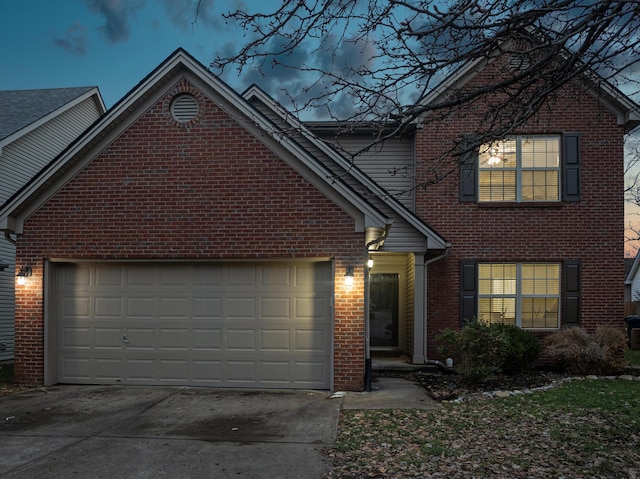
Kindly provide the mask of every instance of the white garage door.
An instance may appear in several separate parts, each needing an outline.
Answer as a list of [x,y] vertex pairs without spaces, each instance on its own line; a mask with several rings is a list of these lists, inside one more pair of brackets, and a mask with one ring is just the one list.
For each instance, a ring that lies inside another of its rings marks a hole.
[[230,262],[217,264],[156,264],[138,263],[120,264],[106,263],[98,264],[64,263],[55,264],[53,307],[55,338],[55,376],[59,383],[92,384],[138,384],[273,388],[330,389],[332,267],[331,262],[252,263]]

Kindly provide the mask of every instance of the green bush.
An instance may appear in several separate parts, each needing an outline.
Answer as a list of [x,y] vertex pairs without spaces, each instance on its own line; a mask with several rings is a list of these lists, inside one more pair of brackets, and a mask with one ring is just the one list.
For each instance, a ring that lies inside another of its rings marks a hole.
[[568,328],[549,335],[544,341],[544,355],[556,363],[560,368],[569,373],[584,375],[601,375],[618,374],[626,368],[625,351],[627,347],[625,337],[622,331],[611,327],[599,327],[593,335],[589,335],[583,328]]
[[499,373],[515,374],[529,368],[536,360],[540,351],[539,341],[534,335],[513,325],[495,324],[491,325],[477,321],[467,323],[461,330],[444,329],[437,339],[441,343],[440,352],[453,358],[458,372],[465,380],[474,381]]
[[491,324],[490,329],[500,335],[506,337],[507,346],[502,360],[501,367],[502,372],[508,374],[516,374],[526,370],[530,369],[538,358],[541,351],[540,341],[535,335],[514,325],[504,324]]

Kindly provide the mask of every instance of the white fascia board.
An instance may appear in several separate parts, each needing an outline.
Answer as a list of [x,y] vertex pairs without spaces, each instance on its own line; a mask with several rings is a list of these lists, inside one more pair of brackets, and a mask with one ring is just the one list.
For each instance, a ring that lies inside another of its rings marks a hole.
[[247,99],[254,96],[268,106],[286,122],[303,135],[324,153],[331,158],[359,181],[364,184],[375,194],[380,198],[393,210],[421,233],[427,237],[429,244],[433,244],[435,249],[445,249],[447,244],[442,238],[429,228],[411,212],[410,212],[394,198],[390,197],[388,193],[357,168],[352,165],[341,155],[323,141],[320,140],[295,118],[258,87],[254,86],[246,91],[243,96]]
[[626,278],[625,283],[629,285],[632,284],[635,275],[638,269],[640,261],[640,254],[637,254],[632,265],[631,269],[630,269]]
[[97,87],[93,87],[92,89],[77,97],[61,106],[57,109],[40,118],[32,123],[17,131],[1,140],[0,141],[0,152],[3,147],[13,142],[38,128],[44,124],[87,99],[95,95],[99,105],[102,109],[101,114],[103,114],[106,110],[103,100]]
[[[56,172],[68,161],[94,141],[108,125],[121,115],[125,115],[149,90],[158,81],[181,63],[194,75],[219,96],[218,100],[236,111],[231,111],[227,107],[226,112],[239,121],[238,113],[245,118],[244,126],[259,139],[266,133],[275,144],[281,145],[316,175],[315,182],[321,179],[325,186],[329,186],[352,205],[357,206],[362,218],[355,216],[357,228],[363,230],[368,226],[384,226],[388,220],[383,214],[364,202],[357,194],[339,182],[329,184],[326,171],[310,158],[308,153],[280,132],[275,129],[272,124],[239,96],[237,92],[215,77],[181,50],[155,72],[144,80],[125,98],[110,110],[83,136],[67,150],[44,172],[35,180],[27,185],[24,190],[0,211],[0,224],[15,233],[20,235],[25,220],[56,192],[57,188],[51,187],[48,195],[41,194],[39,199],[14,218],[12,214],[26,198],[37,192],[42,186],[51,181]],[[63,184],[85,166],[83,161],[63,176]],[[109,134],[99,144],[106,142],[113,135]]]

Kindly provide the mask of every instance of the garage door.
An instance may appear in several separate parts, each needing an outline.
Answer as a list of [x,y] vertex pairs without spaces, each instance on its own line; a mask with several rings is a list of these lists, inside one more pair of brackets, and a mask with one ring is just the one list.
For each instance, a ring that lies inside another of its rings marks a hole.
[[332,267],[331,262],[255,263],[230,262],[222,264],[149,264],[145,263],[107,264],[55,263],[55,279],[52,309],[55,335],[55,376],[59,383],[92,384],[140,384],[272,388],[330,389],[331,351],[331,329]]

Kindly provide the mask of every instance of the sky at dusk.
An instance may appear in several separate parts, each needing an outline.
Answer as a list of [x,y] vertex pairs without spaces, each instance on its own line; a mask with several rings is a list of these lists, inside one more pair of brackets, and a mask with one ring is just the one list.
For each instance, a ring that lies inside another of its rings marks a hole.
[[107,107],[113,105],[175,50],[181,46],[207,67],[219,52],[242,40],[243,32],[226,23],[221,13],[242,6],[241,2],[202,0],[198,9],[198,0],[1,0],[0,5],[2,60],[2,72],[0,86],[1,90],[85,86],[98,86]]
[[[250,38],[250,33],[242,31],[237,25],[226,21],[222,14],[232,10],[258,7],[268,9],[279,3],[275,0],[108,0],[0,0],[0,18],[3,24],[0,29],[1,61],[0,90],[6,90],[90,86],[98,86],[107,108],[111,107],[174,51],[181,46],[207,67],[217,55],[230,51]],[[240,78],[230,72],[223,79],[240,92],[253,83],[257,83],[266,91],[277,99],[281,87],[300,81],[292,71],[274,71],[265,78],[250,69]],[[631,209],[627,208],[625,225],[638,220]],[[635,254],[631,247],[628,243],[625,255]],[[342,51],[345,56],[358,54],[356,52]]]

